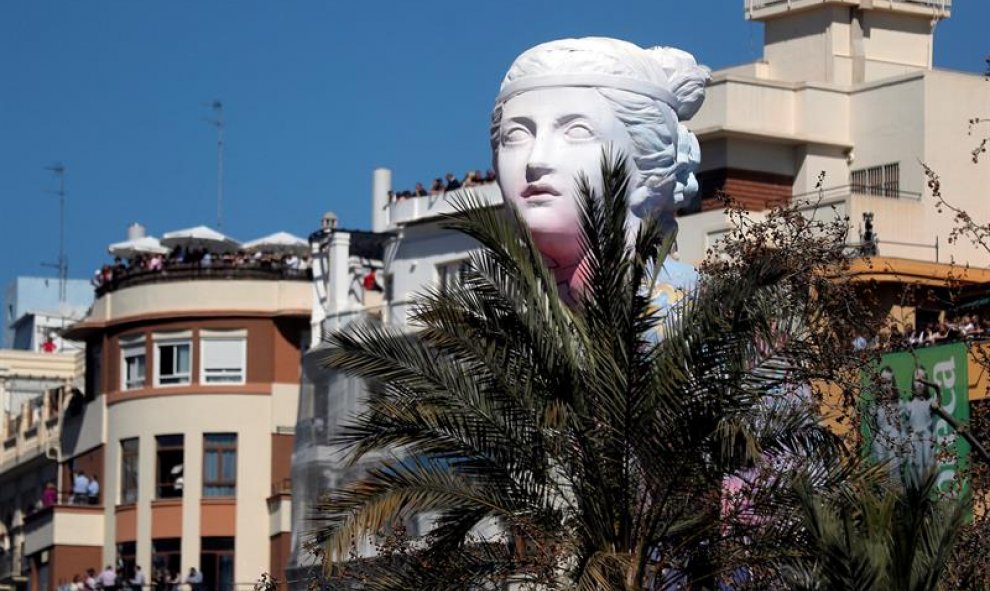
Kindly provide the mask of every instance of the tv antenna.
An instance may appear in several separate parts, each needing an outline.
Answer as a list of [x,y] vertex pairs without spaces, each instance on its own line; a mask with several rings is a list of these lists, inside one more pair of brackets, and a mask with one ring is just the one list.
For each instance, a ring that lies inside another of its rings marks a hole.
[[65,185],[64,181],[65,167],[59,161],[44,168],[50,171],[59,179],[59,186],[57,190],[48,192],[56,194],[59,199],[59,247],[57,259],[56,263],[42,263],[42,266],[53,268],[57,270],[59,282],[59,294],[60,302],[64,304],[66,299],[66,291],[68,275],[68,261],[65,249]]
[[205,120],[217,129],[217,133],[217,229],[222,228],[223,216],[224,168],[224,122],[223,103],[218,99],[214,99],[209,105],[213,112],[213,117]]

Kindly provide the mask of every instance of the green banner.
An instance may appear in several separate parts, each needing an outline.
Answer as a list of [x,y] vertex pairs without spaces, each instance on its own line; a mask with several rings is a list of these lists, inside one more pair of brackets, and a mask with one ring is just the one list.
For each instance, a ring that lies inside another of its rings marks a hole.
[[937,490],[944,492],[959,492],[964,483],[955,477],[968,467],[970,446],[946,421],[931,411],[931,404],[935,396],[940,395],[940,407],[956,420],[964,424],[969,421],[968,372],[967,346],[963,343],[953,343],[885,354],[864,378],[864,408],[868,413],[863,422],[863,434],[868,452],[876,459],[888,462],[893,476],[901,479],[919,477],[934,463],[938,464]]

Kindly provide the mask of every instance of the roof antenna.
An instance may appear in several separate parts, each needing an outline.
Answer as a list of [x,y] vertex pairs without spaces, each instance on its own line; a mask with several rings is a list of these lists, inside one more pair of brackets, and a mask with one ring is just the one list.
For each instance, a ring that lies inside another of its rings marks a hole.
[[214,99],[209,105],[213,111],[213,117],[205,120],[217,129],[217,159],[218,163],[217,174],[217,228],[221,230],[223,222],[223,204],[224,182],[224,129],[225,125],[224,120],[223,103],[218,99]]
[[66,295],[68,272],[68,261],[65,249],[65,187],[64,180],[65,168],[59,161],[49,166],[46,166],[45,169],[53,172],[58,177],[59,183],[59,189],[52,191],[53,190],[46,191],[58,195],[59,201],[59,247],[57,259],[56,263],[42,263],[42,266],[53,268],[57,270],[59,282],[59,295],[60,301],[63,305],[66,300]]

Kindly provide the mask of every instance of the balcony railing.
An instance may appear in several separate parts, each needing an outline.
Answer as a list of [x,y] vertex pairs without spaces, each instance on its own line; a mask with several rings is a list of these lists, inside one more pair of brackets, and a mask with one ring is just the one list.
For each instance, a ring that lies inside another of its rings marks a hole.
[[215,262],[207,266],[194,263],[167,263],[161,270],[125,269],[114,272],[112,279],[96,287],[96,297],[121,289],[132,286],[166,282],[198,280],[291,280],[310,281],[310,270],[287,267],[278,262],[266,263],[258,263],[252,261],[240,263]]
[[453,202],[470,192],[483,201],[484,205],[494,206],[502,204],[502,197],[500,189],[496,183],[484,183],[484,184],[461,188],[440,194],[407,198],[389,203],[386,207],[388,208],[388,223],[392,227],[436,217],[454,212]]
[[6,582],[26,580],[29,567],[22,555],[20,548],[16,546],[13,550],[0,555],[0,582]]

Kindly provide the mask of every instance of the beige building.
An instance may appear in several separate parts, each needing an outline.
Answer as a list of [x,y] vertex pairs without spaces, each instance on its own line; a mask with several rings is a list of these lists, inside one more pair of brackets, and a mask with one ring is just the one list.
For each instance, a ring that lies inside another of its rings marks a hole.
[[2,414],[0,421],[0,436],[2,440],[0,451],[0,589],[17,589],[27,587],[29,570],[25,556],[26,524],[41,507],[43,492],[47,482],[57,485],[58,473],[55,462],[61,429],[62,409],[73,391],[81,382],[83,371],[83,357],[81,353],[48,353],[14,350],[0,350],[0,407]]
[[[96,300],[85,319],[67,330],[64,336],[86,344],[84,379],[72,383],[75,357],[56,394],[40,398],[42,402],[13,409],[21,418],[4,422],[5,440],[0,461],[0,503],[13,516],[5,520],[10,560],[2,565],[18,575],[6,579],[29,591],[49,591],[76,575],[115,564],[129,578],[139,564],[148,580],[163,567],[184,577],[192,566],[202,571],[205,591],[251,588],[263,571],[281,576],[289,546],[290,516],[289,477],[299,388],[301,351],[307,342],[312,293],[307,270],[282,265],[214,260],[211,264],[166,263],[166,270],[124,272],[97,289]],[[77,478],[80,471],[90,483],[95,478],[100,490],[83,493]],[[47,481],[55,483],[55,492],[44,492]]]
[[[934,36],[939,21],[950,16],[950,0],[745,0],[746,17],[765,24],[764,57],[760,61],[714,72],[703,108],[688,124],[700,139],[702,151],[700,212],[680,218],[679,244],[683,260],[696,263],[730,226],[714,196],[721,189],[752,210],[760,210],[773,200],[792,198],[808,201],[810,212],[834,207],[839,214],[850,216],[850,242],[860,241],[864,213],[871,213],[880,257],[990,267],[987,253],[967,243],[948,243],[953,216],[938,212],[929,192],[922,162],[927,164],[941,176],[943,195],[955,205],[989,219],[990,166],[971,162],[978,137],[969,135],[969,118],[990,113],[990,85],[982,76],[932,68]],[[824,174],[821,189],[817,188],[820,174]]]

